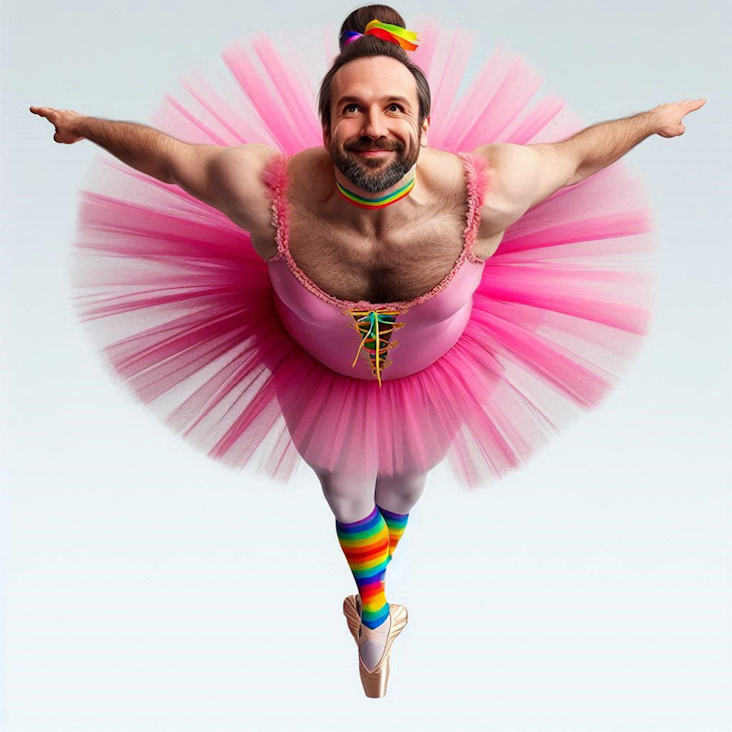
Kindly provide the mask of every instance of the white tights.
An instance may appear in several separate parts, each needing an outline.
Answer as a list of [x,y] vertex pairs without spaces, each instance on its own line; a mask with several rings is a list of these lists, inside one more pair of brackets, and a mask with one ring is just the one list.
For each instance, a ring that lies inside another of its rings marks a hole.
[[326,500],[337,520],[343,523],[351,523],[367,516],[372,510],[375,504],[391,512],[405,514],[415,505],[424,490],[427,473],[405,474],[389,476],[375,476],[369,479],[357,478],[349,475],[324,471],[315,466],[310,465],[318,477]]

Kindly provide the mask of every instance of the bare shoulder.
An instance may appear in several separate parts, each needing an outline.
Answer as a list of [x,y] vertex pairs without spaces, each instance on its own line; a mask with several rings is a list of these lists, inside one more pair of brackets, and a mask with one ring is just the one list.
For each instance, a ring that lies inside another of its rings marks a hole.
[[459,156],[453,153],[434,149],[427,147],[420,152],[418,165],[419,175],[419,180],[441,200],[449,206],[464,207],[465,189],[465,180],[464,165]]
[[558,152],[559,148],[556,144],[548,143],[524,145],[505,143],[493,143],[478,147],[473,153],[483,156],[488,161],[491,178],[491,184],[485,199],[482,214],[481,233],[486,234],[504,230],[521,218],[529,209],[541,203],[560,189],[571,184],[572,170],[570,162]]
[[[466,212],[466,165],[459,155],[444,151],[425,149],[420,156],[421,177],[439,197],[443,206],[464,216]],[[491,208],[484,203],[480,225],[472,249],[474,256],[480,261],[484,261],[495,253],[505,232],[505,228],[490,214]],[[491,162],[487,157],[489,175],[493,173]]]
[[266,232],[270,214],[271,203],[264,180],[264,171],[274,158],[281,154],[277,149],[261,144],[247,144],[228,147],[217,156],[211,172],[212,183],[216,190],[216,196],[221,202],[221,210],[235,223],[253,236],[260,236]]
[[[271,193],[265,181],[265,171],[282,153],[275,148],[260,144],[248,144],[228,148],[217,162],[216,181],[226,193],[226,206],[224,213],[239,226],[249,232],[254,250],[262,258],[267,260],[277,253],[276,231],[272,217],[272,202]],[[298,172],[298,179],[303,175],[307,179],[307,169],[312,166],[312,151],[308,149],[289,157],[288,166],[288,180],[292,182],[294,170]]]
[[312,208],[317,211],[319,206],[326,202],[333,195],[334,183],[334,168],[332,159],[329,152],[324,147],[315,147],[305,149],[291,156],[288,163],[288,177],[290,185],[290,197],[300,202],[308,208]]
[[[466,203],[466,165],[459,155],[444,151],[431,150],[427,160],[426,169],[433,178],[435,188],[445,200],[449,200],[464,214]],[[472,249],[474,255],[480,261],[484,261],[495,253],[505,232],[502,220],[495,216],[494,208],[490,200],[492,186],[496,172],[495,160],[490,152],[480,148],[471,153],[485,158],[488,164],[487,168],[491,184],[486,192],[481,210],[481,220]]]

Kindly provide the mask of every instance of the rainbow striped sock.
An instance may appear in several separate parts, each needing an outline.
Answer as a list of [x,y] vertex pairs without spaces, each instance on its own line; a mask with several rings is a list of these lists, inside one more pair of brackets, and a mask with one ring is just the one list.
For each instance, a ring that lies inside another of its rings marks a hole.
[[389,511],[377,505],[377,507],[382,515],[389,531],[389,561],[390,561],[398,543],[402,537],[405,530],[409,514],[400,514]]
[[358,521],[344,524],[336,519],[336,529],[339,542],[343,550],[358,587],[361,600],[363,624],[370,628],[376,628],[385,621],[389,613],[389,607],[385,597],[385,572],[389,557],[389,531],[385,521],[378,509],[375,507],[368,516]]

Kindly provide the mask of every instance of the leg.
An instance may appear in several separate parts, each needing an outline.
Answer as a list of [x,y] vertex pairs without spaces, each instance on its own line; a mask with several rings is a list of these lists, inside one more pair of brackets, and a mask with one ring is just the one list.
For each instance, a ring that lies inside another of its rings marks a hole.
[[376,476],[369,480],[322,470],[315,466],[310,465],[320,480],[324,495],[336,519],[336,530],[338,539],[358,587],[361,609],[362,625],[378,630],[384,637],[383,643],[366,639],[359,647],[359,653],[367,668],[372,669],[382,657],[390,625],[389,607],[385,595],[385,572],[389,557],[389,529],[375,502],[375,486]]
[[376,482],[375,499],[377,504],[388,511],[399,514],[407,514],[420,498],[425,488],[427,472],[419,473],[399,474],[391,476],[378,476]]
[[344,523],[355,522],[367,516],[372,510],[375,504],[375,487],[376,477],[367,480],[339,473],[324,471],[315,466],[310,465],[320,481],[324,496],[337,521]]
[[405,530],[409,511],[416,503],[424,490],[427,473],[419,473],[377,477],[375,500],[378,507],[384,518],[389,530],[389,560],[390,560]]

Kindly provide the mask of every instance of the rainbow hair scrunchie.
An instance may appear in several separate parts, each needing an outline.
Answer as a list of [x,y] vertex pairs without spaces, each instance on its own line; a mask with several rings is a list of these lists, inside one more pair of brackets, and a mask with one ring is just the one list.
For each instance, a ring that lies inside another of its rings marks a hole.
[[367,35],[372,35],[387,41],[400,45],[404,50],[413,51],[417,49],[419,42],[417,38],[418,33],[392,24],[387,24],[374,19],[368,23],[364,34],[353,31],[347,31],[342,34],[343,48],[358,38]]

